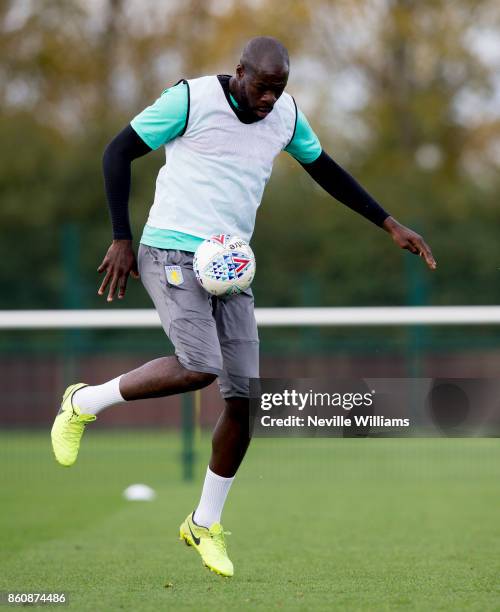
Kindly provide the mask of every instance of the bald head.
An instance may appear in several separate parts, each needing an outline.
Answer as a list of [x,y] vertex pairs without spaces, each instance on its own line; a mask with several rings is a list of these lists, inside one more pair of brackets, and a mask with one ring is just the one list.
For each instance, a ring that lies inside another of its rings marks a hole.
[[241,57],[240,63],[245,69],[257,72],[289,72],[289,57],[288,52],[284,45],[278,40],[272,37],[261,36],[253,38],[245,45]]
[[251,112],[256,119],[263,119],[271,112],[277,100],[281,95],[287,83],[289,71],[289,58],[288,51],[281,42],[272,37],[261,36],[251,39],[244,47],[240,61],[236,68],[236,75],[230,79],[230,91],[236,99],[241,107]]

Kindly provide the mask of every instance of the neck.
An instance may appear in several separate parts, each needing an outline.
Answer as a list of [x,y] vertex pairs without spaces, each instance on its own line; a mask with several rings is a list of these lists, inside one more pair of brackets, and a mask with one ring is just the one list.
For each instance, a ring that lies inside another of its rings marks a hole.
[[242,101],[241,99],[239,86],[237,80],[234,76],[232,76],[229,81],[229,90],[231,94],[234,98],[240,107],[242,106]]

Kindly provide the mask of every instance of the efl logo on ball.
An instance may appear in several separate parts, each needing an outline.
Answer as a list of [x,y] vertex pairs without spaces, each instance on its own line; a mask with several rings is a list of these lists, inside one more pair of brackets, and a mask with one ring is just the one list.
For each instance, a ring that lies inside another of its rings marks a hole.
[[218,296],[227,296],[240,293],[247,289],[253,281],[256,267],[254,255],[249,245],[240,237],[223,234],[213,236],[201,243],[194,254],[193,267],[196,277],[204,289],[211,294]]

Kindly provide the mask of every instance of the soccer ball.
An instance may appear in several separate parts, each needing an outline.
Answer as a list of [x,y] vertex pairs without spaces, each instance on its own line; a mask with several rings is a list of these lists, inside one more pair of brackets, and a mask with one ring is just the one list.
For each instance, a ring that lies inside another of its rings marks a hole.
[[254,255],[249,245],[240,237],[223,234],[213,236],[201,243],[194,254],[193,263],[193,269],[197,279],[203,288],[211,294],[218,296],[227,296],[240,293],[249,287],[255,275],[256,264]]

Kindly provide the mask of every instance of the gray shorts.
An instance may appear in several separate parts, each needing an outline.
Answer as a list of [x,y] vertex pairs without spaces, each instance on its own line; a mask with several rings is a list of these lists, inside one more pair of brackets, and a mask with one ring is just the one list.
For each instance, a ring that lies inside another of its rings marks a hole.
[[139,270],[142,282],[150,296],[160,317],[163,328],[174,346],[176,355],[180,363],[189,370],[217,374],[222,397],[249,397],[249,378],[257,378],[259,374],[259,341],[254,311],[254,300],[251,288],[240,294],[228,297],[217,297],[209,295],[199,284],[193,272],[193,254],[184,251],[159,249],[140,244],[138,258]]

